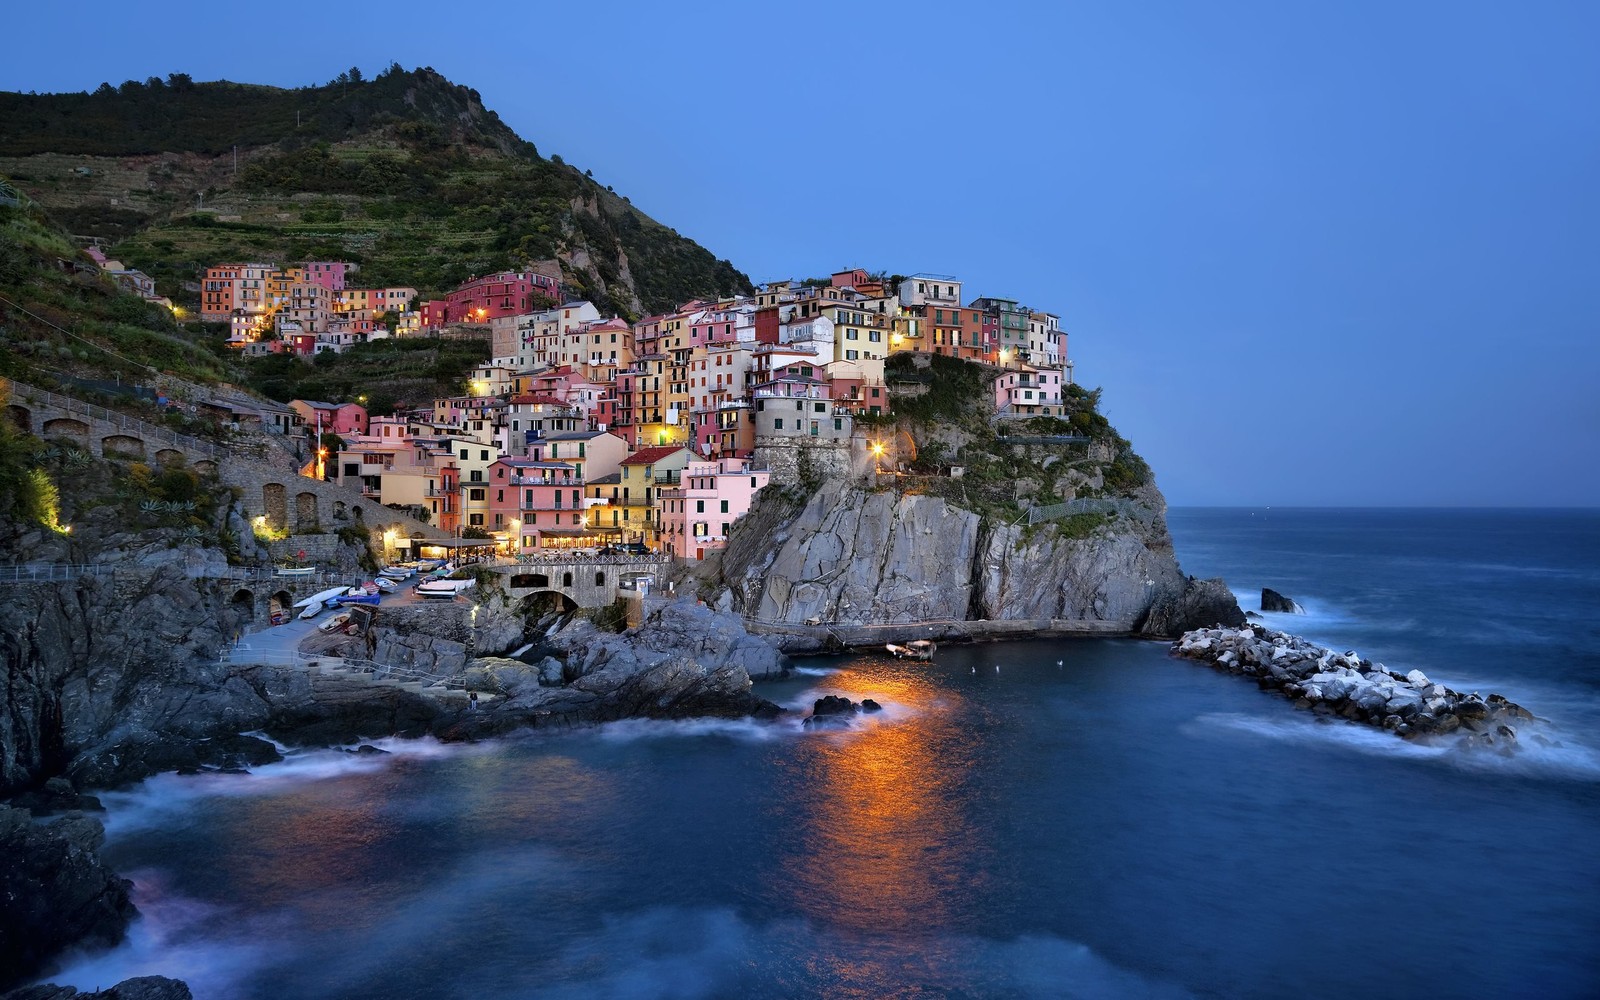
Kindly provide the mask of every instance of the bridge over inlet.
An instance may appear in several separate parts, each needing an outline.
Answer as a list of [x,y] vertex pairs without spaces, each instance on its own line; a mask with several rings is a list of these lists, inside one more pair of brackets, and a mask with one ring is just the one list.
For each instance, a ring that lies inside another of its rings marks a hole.
[[625,556],[552,555],[546,556],[525,556],[515,561],[500,562],[489,567],[501,576],[500,584],[509,596],[520,599],[541,594],[555,594],[574,607],[591,609],[609,606],[619,598],[660,588],[669,558],[663,555]]
[[0,393],[5,399],[6,418],[23,431],[49,439],[67,439],[99,457],[124,458],[159,464],[186,462],[198,472],[217,475],[224,484],[239,491],[240,505],[247,518],[260,518],[273,529],[296,531],[314,528],[364,527],[376,535],[393,529],[397,536],[426,539],[447,537],[444,530],[387,507],[358,489],[298,475],[295,470],[276,467],[245,454],[246,446],[235,447],[201,439],[72,397],[0,378]]

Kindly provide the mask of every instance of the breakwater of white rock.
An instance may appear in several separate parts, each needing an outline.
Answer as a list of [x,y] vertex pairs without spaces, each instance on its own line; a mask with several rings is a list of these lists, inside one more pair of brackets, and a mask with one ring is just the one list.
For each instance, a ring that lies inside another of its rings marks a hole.
[[1318,646],[1296,636],[1254,625],[1237,628],[1200,629],[1185,633],[1171,647],[1177,655],[1205,662],[1217,669],[1255,679],[1259,687],[1290,697],[1297,708],[1374,725],[1408,738],[1450,738],[1481,746],[1515,747],[1518,725],[1536,720],[1531,712],[1497,694],[1462,693],[1431,681],[1418,669],[1401,676],[1351,651],[1341,653]]

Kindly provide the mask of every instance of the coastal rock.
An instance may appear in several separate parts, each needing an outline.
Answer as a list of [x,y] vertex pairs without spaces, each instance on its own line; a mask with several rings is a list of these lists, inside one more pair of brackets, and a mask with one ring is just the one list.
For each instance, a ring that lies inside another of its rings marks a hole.
[[0,996],[0,1000],[193,1000],[191,991],[184,982],[159,976],[129,978],[106,990],[89,993],[81,992],[75,988],[47,984],[21,988]]
[[787,659],[764,639],[749,634],[738,617],[721,613],[686,597],[651,610],[639,627],[620,634],[604,630],[587,619],[579,618],[549,638],[550,645],[566,654],[565,674],[573,678],[562,692],[578,692],[592,698],[582,709],[583,716],[599,721],[629,717],[682,718],[698,716],[771,716],[778,708],[753,694],[751,677],[781,677],[787,670]]
[[1305,614],[1303,607],[1293,600],[1269,588],[1263,588],[1261,592],[1260,610],[1264,612],[1280,612],[1298,614]]
[[1378,726],[1408,738],[1440,738],[1450,736],[1474,746],[1495,745],[1507,751],[1515,749],[1516,731],[1511,720],[1533,720],[1532,713],[1495,693],[1484,699],[1475,694],[1463,695],[1433,682],[1416,669],[1401,677],[1351,651],[1338,653],[1289,634],[1248,623],[1243,628],[1212,628],[1187,631],[1171,647],[1176,655],[1205,662],[1222,671],[1254,673],[1260,687],[1291,699],[1296,707]]
[[131,884],[115,875],[99,858],[98,851],[104,840],[104,828],[94,819],[79,815],[64,817],[42,825],[35,824],[27,811],[0,805],[0,917],[0,990],[38,974],[55,955],[70,947],[108,947],[119,943],[136,911],[127,894]]
[[1230,590],[1221,579],[1197,580],[1189,577],[1182,588],[1174,594],[1164,592],[1152,603],[1147,616],[1137,629],[1138,634],[1149,637],[1161,637],[1183,634],[1193,629],[1211,626],[1241,626],[1246,620]]
[[861,710],[861,706],[842,696],[829,695],[818,699],[814,703],[812,713],[803,723],[809,727],[845,727],[853,724],[854,716]]
[[866,489],[841,479],[825,484],[798,506],[783,494],[759,497],[750,514],[739,520],[721,557],[702,568],[706,582],[719,592],[732,591],[734,606],[763,621],[802,625],[811,620],[847,625],[888,622],[987,621],[1059,621],[1108,623],[1145,635],[1174,636],[1190,625],[1243,622],[1243,615],[1226,587],[1196,584],[1179,571],[1165,523],[1165,501],[1152,485],[1131,497],[1107,502],[1108,521],[1083,536],[1068,536],[1048,521],[1027,531],[1021,526],[995,523],[937,496]]

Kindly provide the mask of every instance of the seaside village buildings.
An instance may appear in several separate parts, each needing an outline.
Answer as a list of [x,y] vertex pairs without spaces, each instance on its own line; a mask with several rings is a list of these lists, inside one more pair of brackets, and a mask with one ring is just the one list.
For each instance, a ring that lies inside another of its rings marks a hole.
[[207,267],[202,284],[202,318],[230,324],[233,345],[248,353],[284,352],[312,355],[386,336],[476,336],[492,342],[491,360],[471,373],[463,395],[392,415],[368,415],[360,405],[297,400],[291,406],[308,435],[335,433],[343,443],[336,454],[316,445],[302,472],[352,485],[380,503],[405,509],[463,537],[493,538],[508,555],[527,557],[551,550],[628,544],[695,561],[724,545],[730,528],[768,484],[883,465],[884,453],[868,426],[894,410],[884,360],[898,352],[941,354],[991,365],[998,418],[1061,415],[1063,389],[1074,380],[1059,317],[998,297],[965,298],[960,280],[945,275],[915,274],[893,284],[855,268],[818,281],[768,283],[753,296],[686,303],[674,312],[628,321],[603,315],[587,301],[566,301],[554,261],[476,278],[439,300],[419,301],[415,288],[355,288],[356,266],[338,262],[311,262],[284,268],[258,262]]

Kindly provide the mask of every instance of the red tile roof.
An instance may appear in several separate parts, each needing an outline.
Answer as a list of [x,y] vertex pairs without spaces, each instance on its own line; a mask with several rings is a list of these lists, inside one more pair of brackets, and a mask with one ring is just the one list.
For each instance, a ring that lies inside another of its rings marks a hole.
[[636,465],[653,464],[679,451],[685,450],[682,446],[661,446],[642,449],[630,456],[620,464],[625,465]]

